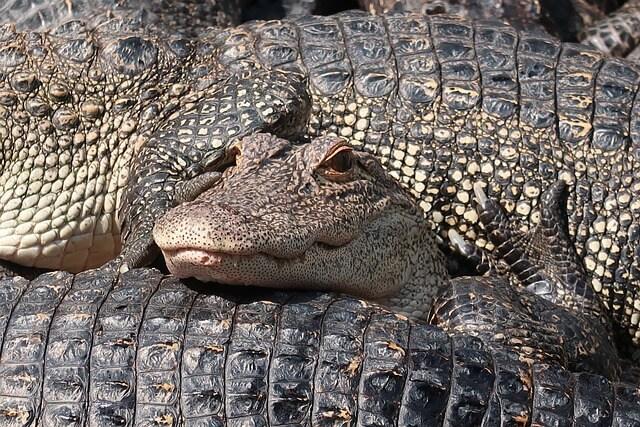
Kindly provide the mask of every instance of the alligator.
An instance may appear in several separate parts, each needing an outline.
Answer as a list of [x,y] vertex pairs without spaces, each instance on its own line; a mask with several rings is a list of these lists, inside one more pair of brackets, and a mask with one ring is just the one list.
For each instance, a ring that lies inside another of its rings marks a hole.
[[575,41],[581,30],[591,32],[594,23],[605,18],[606,14],[615,10],[623,3],[618,0],[567,0],[551,2],[543,0],[509,0],[498,2],[482,2],[450,0],[361,0],[357,2],[335,5],[330,2],[316,2],[312,0],[282,0],[260,1],[216,0],[183,0],[168,2],[160,0],[61,0],[41,1],[5,0],[0,6],[0,22],[13,24],[20,30],[44,31],[65,21],[75,19],[100,20],[107,16],[123,16],[145,11],[147,24],[157,24],[195,37],[204,29],[211,26],[229,27],[237,25],[242,21],[258,19],[280,19],[291,16],[335,13],[345,10],[359,8],[373,14],[385,14],[393,12],[410,12],[429,15],[444,14],[459,16],[474,20],[485,19],[500,20],[522,30],[544,30],[564,41]]
[[603,58],[592,49],[561,43],[543,34],[519,33],[505,24],[467,21],[453,17],[425,17],[414,15],[372,16],[354,11],[332,17],[306,17],[282,21],[255,22],[228,29],[212,28],[195,40],[157,27],[147,28],[134,19],[114,18],[89,29],[80,21],[70,21],[44,33],[20,33],[7,24],[0,33],[0,135],[4,143],[0,180],[0,256],[7,260],[47,268],[77,271],[105,263],[120,251],[122,238],[127,243],[120,257],[131,267],[143,265],[155,255],[151,233],[155,220],[179,202],[192,199],[214,182],[228,146],[243,136],[262,130],[293,139],[303,135],[339,134],[380,157],[390,172],[417,196],[444,238],[452,227],[488,251],[493,247],[479,227],[471,193],[474,181],[483,182],[489,196],[500,201],[524,230],[537,223],[536,206],[543,191],[560,177],[572,187],[568,203],[570,234],[594,284],[618,323],[635,335],[640,317],[638,297],[638,188],[635,165],[638,123],[633,108],[639,77],[634,64]]
[[[518,345],[548,357],[552,354],[568,353],[575,366],[616,378],[619,364],[611,335],[611,325],[598,296],[589,284],[566,231],[566,213],[560,205],[565,183],[557,182],[544,194],[541,206],[541,221],[530,242],[520,238],[496,203],[481,192],[479,210],[483,223],[498,244],[497,251],[519,277],[511,288],[494,280],[489,286],[475,277],[448,287],[443,258],[435,243],[431,225],[410,194],[386,174],[374,155],[353,149],[342,137],[320,137],[300,146],[267,134],[256,134],[244,138],[229,149],[234,162],[212,187],[191,202],[186,202],[170,211],[156,223],[153,234],[171,273],[180,278],[194,277],[202,281],[234,285],[254,285],[272,288],[338,291],[375,301],[409,318],[427,319],[429,312],[435,313],[444,330],[476,333],[489,329],[482,342],[513,348],[509,334],[516,330]],[[566,337],[570,351],[550,350],[558,336]],[[438,303],[432,299],[442,289],[452,289],[441,293]],[[554,332],[545,332],[546,325],[553,325]],[[482,314],[480,299],[486,305]],[[544,326],[535,323],[544,318]]]
[[411,12],[430,15],[446,13],[474,20],[499,20],[522,30],[532,31],[537,30],[546,31],[564,41],[576,41],[579,33],[586,28],[590,28],[596,22],[605,18],[606,14],[613,11],[621,5],[621,1],[599,0],[563,0],[559,1],[537,0],[470,1],[466,0],[453,1],[403,0],[359,0],[360,7],[368,12],[379,14],[394,12]]
[[[12,425],[114,425],[239,425],[344,424],[407,425],[558,424],[634,425],[640,422],[640,386],[610,380],[618,375],[610,349],[596,336],[602,319],[566,310],[528,291],[517,292],[506,281],[496,277],[455,278],[435,302],[431,318],[444,328],[413,320],[368,301],[335,293],[229,289],[181,280],[149,268],[130,270],[121,274],[113,264],[74,275],[61,271],[43,274],[31,282],[19,277],[0,282],[0,421]],[[311,206],[303,216],[312,220],[314,211],[323,215],[328,227],[313,237],[327,246],[316,251],[360,251],[362,257],[377,261],[376,240],[366,237],[376,221],[388,224],[403,216],[426,236],[432,231],[416,203],[396,181],[387,177],[375,156],[354,150],[338,137],[320,138],[299,147],[269,135],[251,135],[234,147],[236,163],[195,204],[221,191],[244,190],[233,181],[238,177],[262,179],[270,170],[276,186],[289,179],[306,184],[298,196],[285,200],[288,190],[261,193],[293,209]],[[284,233],[279,249],[293,251],[313,223],[291,223],[294,232]],[[335,264],[299,276],[301,280],[332,278]],[[218,233],[246,246],[258,234]],[[229,199],[221,205],[230,214],[254,223]],[[557,191],[544,197],[545,212],[553,212],[556,200]],[[237,262],[236,273],[252,281],[252,270]],[[550,264],[561,272],[566,268],[561,251]],[[305,245],[311,263],[316,258],[314,246]],[[431,256],[438,251],[433,244],[422,251]],[[418,261],[433,269],[434,261],[428,257]],[[342,265],[342,272],[358,268],[367,275],[366,268]],[[362,194],[371,195],[376,201],[364,204]],[[393,263],[381,264],[377,270],[390,270]],[[316,188],[308,181],[308,174],[315,174]],[[353,221],[345,225],[345,212]],[[273,217],[273,226],[284,223]],[[357,283],[352,275],[344,281]],[[413,273],[423,275],[418,265]]]
[[342,292],[378,301],[408,317],[426,318],[436,291],[444,286],[448,279],[444,259],[437,247],[432,228],[412,196],[387,175],[373,155],[354,151],[342,138],[330,137],[319,138],[299,147],[268,134],[258,134],[242,139],[228,151],[233,163],[212,187],[191,203],[186,202],[168,212],[154,227],[154,239],[162,250],[169,271],[180,278],[195,277],[204,281],[295,289],[302,288]]
[[238,25],[241,20],[241,9],[239,0],[173,0],[169,2],[161,0],[53,0],[45,1],[5,0],[0,3],[0,22],[12,24],[20,30],[44,31],[70,20],[82,19],[90,23],[94,21],[98,23],[110,17],[122,17],[139,14],[144,15],[145,25],[157,25],[195,37],[200,30],[212,26],[224,27]]
[[[218,77],[232,73],[218,89],[217,100],[196,105],[162,127],[136,155],[140,161],[123,196],[123,229],[129,250],[123,254],[131,260],[146,258],[139,249],[152,241],[146,236],[156,219],[176,203],[167,191],[186,179],[193,179],[195,189],[186,200],[207,186],[197,182],[198,173],[205,172],[205,181],[225,158],[223,148],[244,135],[264,130],[283,136],[335,134],[351,139],[355,146],[377,155],[392,175],[411,190],[435,224],[438,234],[445,239],[452,227],[488,252],[494,247],[479,227],[471,193],[475,182],[479,182],[491,198],[498,199],[523,231],[538,223],[537,207],[541,194],[559,178],[571,186],[568,202],[569,232],[597,292],[601,293],[614,319],[637,339],[640,305],[638,301],[640,213],[637,155],[638,125],[635,98],[640,78],[636,64],[604,57],[592,49],[573,44],[562,44],[545,34],[517,32],[507,25],[468,21],[451,17],[405,15],[375,16],[352,12],[329,17],[310,17],[281,21],[257,22],[211,33],[210,54]],[[143,207],[153,207],[157,213],[143,213]]]

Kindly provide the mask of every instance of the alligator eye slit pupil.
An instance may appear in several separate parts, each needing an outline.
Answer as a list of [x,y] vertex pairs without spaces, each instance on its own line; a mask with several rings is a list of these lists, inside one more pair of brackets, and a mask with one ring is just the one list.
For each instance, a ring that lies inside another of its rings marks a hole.
[[352,158],[350,153],[344,151],[339,153],[332,157],[330,165],[332,169],[338,172],[342,173],[346,172],[351,169],[352,165]]

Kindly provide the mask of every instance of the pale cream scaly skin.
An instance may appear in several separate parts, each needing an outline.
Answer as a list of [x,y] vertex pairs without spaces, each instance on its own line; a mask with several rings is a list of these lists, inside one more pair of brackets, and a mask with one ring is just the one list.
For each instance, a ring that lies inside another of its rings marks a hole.
[[430,224],[414,200],[393,178],[389,177],[373,155],[353,150],[343,139],[335,137],[318,138],[307,144],[297,146],[267,134],[258,134],[244,139],[230,150],[237,163],[225,171],[221,180],[195,200],[176,207],[155,224],[154,239],[164,254],[169,270],[178,277],[195,277],[201,280],[236,285],[255,285],[276,288],[326,290],[343,292],[378,301],[410,317],[424,318],[429,309],[433,295],[448,280],[442,254],[438,250]]

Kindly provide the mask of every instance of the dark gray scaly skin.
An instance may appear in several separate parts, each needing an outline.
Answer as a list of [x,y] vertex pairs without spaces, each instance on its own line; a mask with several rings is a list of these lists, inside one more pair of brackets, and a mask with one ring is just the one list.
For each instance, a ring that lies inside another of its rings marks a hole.
[[0,422],[4,425],[200,425],[277,425],[300,423],[319,425],[378,423],[386,425],[478,425],[480,421],[518,424],[591,423],[602,425],[633,425],[640,422],[640,389],[629,384],[611,382],[593,373],[571,373],[559,365],[536,363],[532,366],[486,346],[476,337],[450,336],[436,327],[413,322],[370,303],[338,294],[253,291],[253,298],[222,292],[200,294],[175,278],[151,269],[135,269],[116,277],[116,271],[103,268],[74,275],[63,272],[47,273],[30,282],[24,279],[5,279],[0,286],[3,301],[0,305]]
[[[570,183],[569,231],[590,276],[616,320],[635,335],[640,316],[638,278],[640,201],[636,162],[638,131],[635,96],[640,78],[634,64],[603,58],[595,51],[574,45],[563,45],[542,34],[518,33],[509,26],[493,23],[476,23],[449,17],[428,18],[409,15],[374,17],[360,12],[328,17],[310,17],[282,22],[251,23],[233,29],[205,31],[197,41],[167,35],[126,20],[110,20],[87,32],[78,22],[67,24],[44,35],[18,34],[5,27],[0,42],[0,113],[3,144],[1,226],[8,226],[0,242],[12,254],[20,244],[27,260],[75,248],[84,255],[70,255],[68,269],[77,270],[99,264],[117,252],[121,233],[127,242],[123,258],[131,267],[142,264],[156,253],[150,249],[152,224],[178,201],[191,199],[217,177],[213,173],[225,156],[224,148],[245,134],[267,130],[282,136],[335,133],[352,139],[354,144],[377,155],[392,174],[418,197],[443,237],[451,227],[482,247],[490,245],[478,227],[471,191],[474,182],[485,182],[488,195],[507,207],[519,227],[530,228],[536,223],[538,199],[546,187],[560,178]],[[50,187],[25,186],[32,174],[41,174],[49,156],[51,182],[87,182],[79,193],[49,215],[48,229],[25,225],[17,229],[31,215],[43,221],[32,209],[34,201],[44,206]],[[69,236],[88,234],[93,230],[104,231],[113,247],[92,263],[83,260],[94,243],[69,243]],[[74,159],[89,166],[72,175],[61,165]],[[23,244],[14,241],[22,232],[29,236]],[[53,243],[46,251],[37,245],[42,241]],[[125,192],[129,170],[135,171]],[[82,212],[90,219],[73,221]],[[59,223],[72,224],[61,233]],[[43,235],[29,235],[36,227]]]

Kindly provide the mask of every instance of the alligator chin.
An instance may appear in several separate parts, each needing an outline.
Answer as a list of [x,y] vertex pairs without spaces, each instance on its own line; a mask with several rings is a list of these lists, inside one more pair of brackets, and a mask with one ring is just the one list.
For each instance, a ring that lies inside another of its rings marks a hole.
[[349,291],[348,281],[343,279],[344,272],[340,273],[340,268],[336,268],[336,277],[327,277],[321,273],[328,270],[321,267],[321,262],[328,262],[322,258],[330,251],[322,250],[321,245],[314,244],[305,253],[293,258],[283,258],[264,253],[246,254],[237,254],[191,248],[169,249],[162,249],[167,267],[172,274],[180,278],[193,277],[201,281],[230,285],[247,285],[286,289],[309,289],[318,290]]
[[229,257],[229,255],[218,252],[212,252],[199,249],[180,249],[176,250],[163,250],[163,253],[167,262],[177,265],[195,265],[212,266],[219,265],[225,257]]

